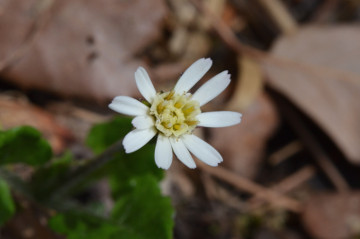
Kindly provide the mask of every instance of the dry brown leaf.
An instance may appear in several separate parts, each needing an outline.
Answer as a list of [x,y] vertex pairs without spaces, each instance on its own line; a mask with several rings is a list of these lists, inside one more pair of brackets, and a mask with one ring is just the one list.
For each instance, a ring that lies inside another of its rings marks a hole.
[[0,70],[16,55],[16,51],[23,45],[27,38],[29,34],[32,27],[36,20],[36,14],[30,10],[35,10],[31,7],[36,6],[36,0],[22,1],[2,0],[4,1],[0,1],[0,36]]
[[360,192],[356,191],[344,194],[324,193],[314,196],[307,202],[302,218],[304,224],[309,233],[316,238],[323,239],[355,238],[360,235]]
[[263,155],[266,141],[275,129],[278,123],[277,114],[273,104],[267,96],[263,92],[263,76],[258,63],[245,56],[238,59],[238,64],[240,71],[232,97],[227,105],[227,110],[236,111],[243,113],[242,124],[232,127],[216,129],[211,129],[211,134],[214,136],[210,142],[223,154],[225,166],[246,177],[251,178],[255,176],[260,165],[260,161]]
[[[102,1],[90,0],[63,0],[55,2],[51,9],[52,14],[46,25],[39,29],[38,35],[27,51],[25,51],[20,60],[11,65],[7,70],[5,76],[23,87],[49,90],[64,95],[78,96],[87,98],[108,99],[120,94],[129,95],[138,94],[133,77],[136,68],[140,65],[147,66],[142,61],[135,59],[135,55],[150,43],[159,37],[162,20],[166,14],[166,8],[163,0],[155,0],[143,1],[139,0],[129,1],[120,1],[108,0]],[[26,1],[14,0],[4,0],[2,11],[11,13],[4,15],[6,22],[15,19],[12,23],[2,27],[0,33],[4,44],[0,46],[0,56],[7,56],[8,41],[13,41],[16,37],[23,38],[23,34],[18,36],[14,33],[9,35],[15,28],[22,27],[22,22],[27,23],[27,19],[21,20],[30,14],[34,4],[30,4]],[[20,8],[6,9],[13,4],[19,4]],[[156,11],[149,11],[149,9],[156,9]]]
[[328,134],[352,162],[360,164],[360,103],[360,32],[358,26],[342,26],[332,27],[310,26],[299,30],[296,34],[281,38],[273,48],[272,55],[284,59],[290,59],[290,64],[273,63],[273,61],[265,61],[263,65],[269,79],[270,86],[285,95],[318,123]]
[[93,126],[102,122],[109,121],[111,116],[108,116],[98,113],[79,107],[75,106],[75,105],[68,102],[55,102],[53,103],[47,104],[46,109],[49,113],[50,112],[57,122],[64,126],[71,131],[74,138],[75,142],[85,142],[86,138],[90,131]]
[[68,141],[73,139],[72,133],[67,129],[56,122],[52,115],[41,109],[25,101],[17,100],[2,95],[0,98],[0,125],[2,129],[8,129],[14,127],[26,125],[31,126],[41,131],[44,137],[48,139],[55,153],[59,153],[64,150]]
[[260,165],[260,161],[263,154],[266,141],[276,128],[278,121],[277,114],[274,105],[266,95],[263,93],[257,97],[247,109],[241,112],[243,116],[241,124],[235,126],[223,128],[215,128],[210,131],[213,137],[209,140],[211,144],[220,151],[224,159],[224,165],[234,171],[246,177],[251,178],[255,176]]

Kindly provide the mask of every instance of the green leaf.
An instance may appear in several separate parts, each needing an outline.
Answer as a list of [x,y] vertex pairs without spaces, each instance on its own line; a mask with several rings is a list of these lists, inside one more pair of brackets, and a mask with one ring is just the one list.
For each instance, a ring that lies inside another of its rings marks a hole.
[[0,226],[1,226],[9,219],[14,215],[15,211],[15,204],[12,198],[10,190],[7,184],[4,180],[0,179]]
[[54,216],[49,222],[49,226],[56,232],[62,235],[65,235],[67,239],[116,239],[120,238],[129,239],[172,239],[173,217],[173,209],[169,198],[162,196],[157,180],[150,175],[136,177],[130,183],[132,190],[126,194],[123,194],[116,202],[110,218],[105,218],[97,216],[86,211],[80,211],[77,209],[71,210]]
[[[163,178],[164,172],[156,166],[154,159],[154,145],[150,143],[133,153],[129,154],[125,154],[124,149],[113,155],[114,159],[109,162],[101,171],[97,172],[97,178],[100,175],[104,175],[109,176],[113,195],[117,196],[128,191],[128,181],[135,177],[148,174],[154,176],[159,181]],[[133,128],[131,124],[131,119],[122,117],[117,117],[110,121],[99,124],[93,127],[90,132],[86,141],[89,146],[93,149],[95,153],[101,153],[108,147],[120,140]]]
[[43,164],[51,159],[52,155],[52,151],[50,146],[47,141],[42,138],[40,132],[33,128],[28,126],[21,127],[15,128],[5,131],[0,131],[0,165],[14,163],[23,163],[34,166]]
[[[164,171],[157,168],[154,159],[154,144],[150,143],[134,153],[126,154],[122,149],[117,152],[107,155],[113,158],[90,176],[86,181],[88,182],[95,178],[106,176],[109,178],[112,194],[116,200],[115,206],[109,219],[101,219],[93,220],[91,216],[79,215],[75,215],[74,211],[61,214],[50,220],[50,225],[55,231],[72,239],[110,238],[143,239],[168,239],[172,238],[173,219],[173,209],[169,198],[162,196],[158,183],[163,177]],[[130,119],[118,117],[109,122],[94,126],[90,132],[86,141],[89,147],[93,149],[96,154],[100,154],[110,146],[122,139],[132,128]]]
[[86,144],[97,154],[101,153],[107,148],[125,136],[133,127],[131,123],[131,118],[119,117],[115,117],[114,119],[108,122],[103,123],[95,125],[90,131],[88,136],[86,140]]
[[129,182],[133,186],[133,191],[125,195],[122,195],[116,203],[112,214],[112,218],[120,223],[127,228],[129,228],[141,238],[152,239],[162,238],[163,239],[168,239],[172,238],[173,219],[173,210],[170,199],[161,195],[161,192],[156,179],[150,175],[135,178]]
[[117,224],[109,220],[98,218],[94,218],[90,216],[85,217],[84,215],[78,214],[75,212],[65,212],[67,213],[58,214],[49,220],[49,226],[56,232],[62,235],[65,235],[67,239],[123,239],[143,239],[137,236],[136,234],[120,225]]
[[122,157],[115,158],[108,166],[108,174],[113,196],[117,197],[125,193],[130,190],[129,183],[132,179],[140,176],[149,175],[153,176],[158,182],[162,179],[164,175],[164,171],[158,168],[155,163],[154,156],[154,151],[155,147],[153,144],[149,144],[134,153],[128,154],[123,153]]

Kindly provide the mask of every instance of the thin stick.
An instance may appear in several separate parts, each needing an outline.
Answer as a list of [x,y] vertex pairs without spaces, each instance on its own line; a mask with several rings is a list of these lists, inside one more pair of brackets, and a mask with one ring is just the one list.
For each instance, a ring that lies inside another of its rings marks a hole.
[[202,175],[202,182],[203,182],[206,195],[210,200],[217,200],[224,203],[228,206],[241,212],[243,212],[247,207],[248,206],[246,202],[242,200],[228,190],[223,187],[220,186],[214,179],[209,173],[203,172]]
[[266,53],[251,47],[249,47],[244,45],[239,41],[238,40],[235,35],[230,28],[226,25],[224,21],[223,21],[208,8],[203,5],[200,1],[196,0],[190,0],[195,6],[204,16],[204,17],[208,19],[214,29],[225,43],[231,48],[237,52],[237,53],[246,54],[249,56],[259,59],[264,57],[267,55]]
[[291,191],[314,176],[315,172],[315,170],[313,166],[305,166],[296,172],[286,178],[277,184],[270,188],[272,188],[272,189],[282,193],[287,193]]
[[228,170],[221,167],[211,167],[201,163],[197,165],[204,171],[238,188],[239,189],[249,193],[259,195],[257,196],[277,206],[285,208],[296,213],[301,212],[301,204],[295,200],[280,194],[270,189],[264,187],[246,178],[236,174]]
[[[277,184],[271,187],[271,189],[280,193],[286,194],[298,187],[307,181],[314,176],[315,172],[315,170],[313,166],[305,166],[296,172],[286,178]],[[249,203],[251,204],[251,209],[254,209],[259,207],[263,205],[265,201],[263,200],[258,200],[260,199],[257,194],[253,198],[249,199]]]
[[276,165],[282,162],[293,155],[297,153],[303,149],[303,146],[300,141],[296,140],[297,141],[293,141],[283,147],[279,150],[273,153],[269,156],[269,161],[272,165]]
[[287,121],[301,139],[304,145],[310,152],[313,156],[320,167],[328,177],[335,187],[339,192],[348,192],[350,189],[349,185],[334,165],[331,160],[325,152],[317,141],[314,136],[301,119],[300,115],[291,107],[287,103],[281,102],[281,106],[285,108],[284,112],[285,112],[284,116]]

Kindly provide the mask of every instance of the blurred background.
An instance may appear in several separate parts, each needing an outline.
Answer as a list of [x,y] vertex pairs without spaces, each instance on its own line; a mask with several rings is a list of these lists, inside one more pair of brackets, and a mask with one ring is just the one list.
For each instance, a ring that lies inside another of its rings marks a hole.
[[[78,158],[91,156],[91,152],[83,143],[92,125],[111,119],[115,114],[106,107],[116,95],[140,96],[134,81],[134,73],[138,66],[143,66],[148,72],[157,90],[169,91],[183,71],[196,60],[203,57],[211,57],[213,65],[200,84],[223,70],[230,71],[232,81],[227,90],[205,107],[205,111],[226,109],[241,112],[243,116],[242,123],[234,127],[200,130],[200,134],[223,155],[224,161],[217,169],[201,165],[193,171],[175,161],[161,183],[162,192],[170,197],[175,211],[173,235],[174,239],[251,238],[257,239],[344,238],[360,238],[360,80],[360,0],[94,0],[0,0],[0,126],[2,130],[22,125],[30,125],[41,131],[51,145],[56,156],[69,151]],[[56,238],[37,233],[43,225],[25,214],[21,214],[0,229],[0,238]],[[105,204],[110,202],[103,182],[97,186],[97,196]],[[25,227],[31,221],[38,226],[30,234]],[[21,174],[32,175],[26,169]]]

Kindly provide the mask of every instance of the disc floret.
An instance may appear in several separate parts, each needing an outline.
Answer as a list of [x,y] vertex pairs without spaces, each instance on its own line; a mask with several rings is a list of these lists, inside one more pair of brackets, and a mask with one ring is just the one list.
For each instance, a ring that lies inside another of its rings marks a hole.
[[200,106],[198,102],[191,99],[192,95],[190,93],[178,94],[173,91],[163,93],[158,93],[154,98],[154,100],[150,108],[150,115],[153,115],[155,118],[155,126],[157,130],[163,134],[168,137],[173,136],[178,137],[184,134],[191,133],[199,122],[196,118],[197,115],[201,113]]

